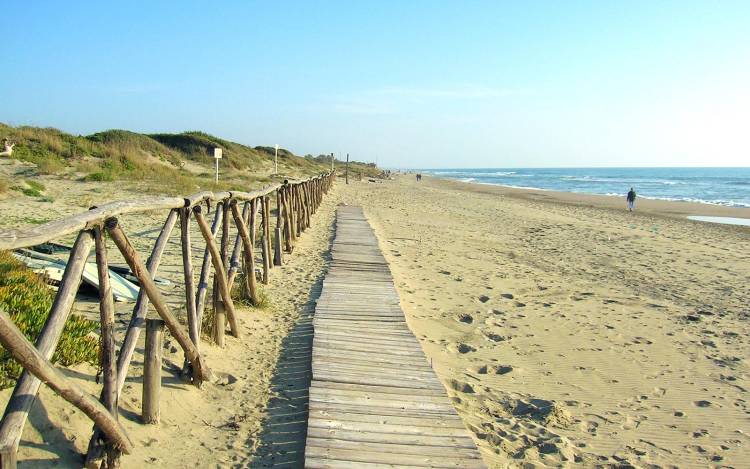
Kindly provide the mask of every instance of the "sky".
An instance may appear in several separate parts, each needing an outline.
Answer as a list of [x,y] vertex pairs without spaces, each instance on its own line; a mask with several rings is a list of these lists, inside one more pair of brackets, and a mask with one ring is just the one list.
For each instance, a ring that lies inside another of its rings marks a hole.
[[175,132],[200,130],[249,145],[279,145],[301,155],[331,153],[394,168],[647,166],[750,166],[750,2],[746,1],[460,1],[368,1],[70,2],[3,0],[3,35],[0,45],[0,123],[49,127],[83,135],[116,127],[141,132]]

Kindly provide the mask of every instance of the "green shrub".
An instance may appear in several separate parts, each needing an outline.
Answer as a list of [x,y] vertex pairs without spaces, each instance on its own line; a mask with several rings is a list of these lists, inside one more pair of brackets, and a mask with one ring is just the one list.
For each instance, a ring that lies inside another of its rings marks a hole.
[[[30,341],[35,341],[47,319],[54,297],[53,293],[38,276],[7,252],[0,250],[0,307],[8,313],[13,321]],[[99,353],[98,340],[88,334],[97,329],[97,324],[71,314],[65,325],[61,339],[52,357],[52,362],[67,366],[85,362],[97,365]],[[21,367],[11,356],[9,352],[0,346],[0,389],[11,387],[22,371]]]
[[111,172],[107,171],[108,172],[98,172],[92,173],[84,177],[84,181],[94,182],[113,181],[114,178]]
[[22,193],[27,196],[32,197],[41,197],[42,193],[37,190],[33,188],[21,188]]
[[25,180],[26,183],[30,188],[35,190],[39,192],[42,192],[46,190],[45,186],[40,182],[33,180]]

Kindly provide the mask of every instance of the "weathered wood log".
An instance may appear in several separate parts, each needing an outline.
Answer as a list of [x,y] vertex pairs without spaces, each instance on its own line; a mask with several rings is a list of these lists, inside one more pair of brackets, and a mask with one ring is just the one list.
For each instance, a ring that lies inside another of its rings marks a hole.
[[16,469],[17,465],[17,453],[16,449],[9,447],[0,448],[0,469]]
[[291,204],[290,197],[290,191],[288,187],[285,187],[284,190],[283,204],[284,208],[284,229],[286,245],[286,249],[288,253],[292,253],[294,246],[294,241],[295,241],[293,233],[292,224]]
[[[224,280],[228,287],[230,293],[231,295],[231,285],[228,281],[228,274],[230,266],[228,264],[228,255],[229,233],[230,223],[229,216],[229,209],[230,199],[225,199],[221,207],[223,212],[222,219],[222,231],[220,245],[220,252],[222,265],[224,266]],[[220,288],[218,284],[220,280],[218,275],[219,271],[216,271],[214,276],[213,295],[213,302],[212,302],[214,310],[219,309],[221,301]]]
[[[83,271],[94,240],[91,231],[85,230],[80,232],[71,251],[66,267],[48,318],[36,341],[36,346],[41,356],[47,359],[51,358],[58,343],[80,285]],[[24,371],[21,375],[6,406],[0,427],[0,453],[16,452],[29,411],[36,397],[41,381],[28,371]]]
[[225,348],[225,336],[226,318],[225,309],[223,304],[220,299],[214,310],[213,333],[213,339],[216,345],[221,348]]
[[183,264],[183,271],[185,287],[186,307],[189,335],[194,344],[196,349],[200,350],[200,342],[198,318],[196,306],[196,300],[192,257],[190,223],[191,210],[186,207],[180,210],[181,244],[181,249]]
[[[200,277],[198,285],[198,292],[196,298],[196,307],[198,319],[198,326],[199,336],[202,326],[202,318],[205,307],[205,303],[208,287],[208,282],[211,274],[212,264],[210,251],[207,246],[204,251]],[[218,207],[215,211],[214,220],[211,229],[212,238],[214,238],[217,234],[223,218],[223,210],[219,210]]]
[[101,365],[103,376],[103,383],[102,404],[112,413],[114,418],[117,419],[118,413],[118,403],[117,376],[114,331],[114,302],[110,282],[106,243],[104,236],[100,227],[93,228],[99,285],[100,313]]
[[181,207],[184,203],[183,199],[174,197],[155,197],[139,200],[120,201],[104,204],[82,213],[36,226],[30,229],[18,230],[6,230],[0,231],[0,250],[8,250],[40,244],[102,223],[105,219],[123,214],[165,209],[172,209]]
[[[242,243],[240,235],[238,231],[235,237],[228,275],[228,284],[231,292],[237,275],[240,269],[240,259],[242,248]],[[246,223],[249,216],[250,206],[250,202],[245,202],[243,207],[242,218],[243,223]]]
[[14,324],[6,312],[0,310],[0,342],[3,346],[22,366],[26,373],[30,373],[46,384],[59,395],[84,413],[103,431],[110,443],[124,453],[130,453],[133,446],[124,429],[104,406],[57,370],[23,334]]
[[138,278],[142,289],[146,291],[150,301],[159,315],[165,322],[172,336],[177,340],[193,367],[193,383],[199,387],[203,381],[214,379],[213,375],[207,366],[190,338],[183,330],[178,320],[169,309],[136,250],[133,247],[115,218],[107,220],[105,227],[125,259],[134,275]]
[[[94,232],[98,279],[99,283],[100,315],[100,361],[103,377],[103,385],[100,399],[105,408],[111,413],[114,419],[118,419],[118,406],[117,373],[114,334],[114,304],[109,275],[109,271],[106,247],[106,242],[100,227],[94,227]],[[98,427],[94,427],[94,435],[98,435],[97,438],[92,438],[89,443],[85,465],[87,467],[101,467],[108,468],[117,466],[120,455],[118,450],[106,444],[101,431]],[[103,461],[106,453],[107,460]]]
[[280,266],[283,264],[282,255],[282,231],[281,227],[277,226],[274,231],[274,255],[273,259],[276,266]]
[[302,230],[304,219],[302,201],[301,189],[299,185],[294,186],[295,190],[296,210],[297,232],[297,236],[301,236],[303,229]]
[[262,216],[261,221],[261,234],[260,238],[261,244],[261,253],[263,266],[262,283],[264,284],[268,284],[269,278],[269,255],[268,244],[266,241],[266,226],[268,222],[266,215],[266,202],[265,198],[261,198],[261,212]]
[[246,268],[246,273],[245,277],[247,289],[253,305],[258,305],[258,300],[254,262],[254,249],[252,241],[246,227],[239,218],[239,211],[236,205],[232,205],[231,208],[235,223],[242,241],[244,249],[243,250]]
[[200,205],[193,208],[194,214],[211,255],[213,266],[216,273],[214,277],[218,280],[217,285],[220,293],[220,297],[223,302],[230,325],[231,334],[235,337],[239,338],[241,334],[237,323],[234,305],[231,296],[226,280],[226,271],[223,265],[221,255],[213,237],[210,229],[202,214]]
[[[134,352],[137,344],[140,333],[145,324],[149,303],[149,299],[145,292],[142,288],[138,294],[129,325],[118,356],[117,386],[118,394],[122,391],[127,375],[127,372]],[[177,220],[178,214],[178,210],[171,210],[155,243],[146,265],[146,269],[152,278],[156,275],[162,256]]]
[[142,411],[141,415],[143,423],[148,424],[158,424],[160,420],[160,400],[162,356],[164,321],[159,319],[148,319],[146,322],[146,337],[144,355],[144,369],[142,393]]
[[267,245],[266,250],[268,254],[267,260],[269,272],[273,265],[271,256],[271,252],[272,247],[271,242],[271,232],[272,228],[271,211],[270,205],[271,205],[270,197],[264,197],[265,201],[265,207],[264,220],[267,220],[264,224],[264,230],[265,238]]
[[[208,200],[223,200],[230,197],[240,200],[250,200],[267,195],[278,189],[280,185],[276,184],[251,192],[200,192],[184,198],[172,197],[153,197],[136,200],[120,201],[104,204],[92,210],[51,222],[36,226],[30,229],[12,230],[0,230],[0,250],[8,250],[40,244],[95,225],[103,223],[106,219],[113,218],[126,214],[167,209],[179,209],[185,207],[191,208]],[[328,176],[323,176],[327,181],[331,179],[330,172]]]

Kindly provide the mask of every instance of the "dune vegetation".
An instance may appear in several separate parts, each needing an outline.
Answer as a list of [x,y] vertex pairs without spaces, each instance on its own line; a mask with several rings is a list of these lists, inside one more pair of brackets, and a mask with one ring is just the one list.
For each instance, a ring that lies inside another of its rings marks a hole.
[[[251,147],[219,138],[200,131],[190,131],[177,134],[160,133],[142,134],[124,130],[109,130],[85,136],[76,136],[56,129],[24,126],[15,127],[0,124],[0,139],[8,139],[16,144],[11,158],[35,164],[37,174],[77,178],[87,181],[107,182],[124,180],[144,182],[148,191],[181,196],[199,189],[246,189],[250,186],[290,178],[300,178],[315,175],[330,169],[330,160],[325,156],[298,156],[285,149],[279,149],[278,157],[279,175],[272,178],[274,148],[261,146]],[[371,164],[352,162],[349,167],[353,173],[368,177],[376,176],[381,171]],[[221,182],[215,185],[213,178],[213,148],[223,149]],[[16,185],[16,189],[30,196],[40,196],[42,190]],[[15,188],[4,182],[0,187],[4,191]],[[344,164],[338,161],[339,169]]]

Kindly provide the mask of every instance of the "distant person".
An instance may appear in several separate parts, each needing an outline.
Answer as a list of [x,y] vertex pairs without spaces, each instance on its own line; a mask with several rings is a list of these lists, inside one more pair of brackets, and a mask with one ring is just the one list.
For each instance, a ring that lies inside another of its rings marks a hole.
[[634,208],[634,205],[636,197],[636,193],[632,187],[631,187],[628,193],[626,198],[627,200],[627,204],[629,211],[633,212]]
[[422,177],[420,173],[417,173],[416,176],[416,181],[419,182],[420,182]]
[[0,156],[11,156],[15,144],[11,143],[7,138],[3,140],[3,150],[4,151],[0,152]]

